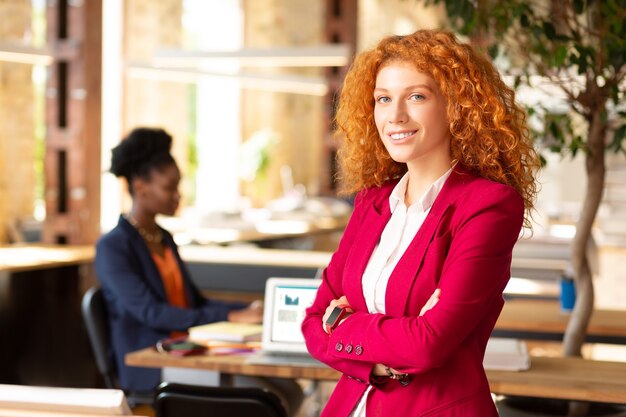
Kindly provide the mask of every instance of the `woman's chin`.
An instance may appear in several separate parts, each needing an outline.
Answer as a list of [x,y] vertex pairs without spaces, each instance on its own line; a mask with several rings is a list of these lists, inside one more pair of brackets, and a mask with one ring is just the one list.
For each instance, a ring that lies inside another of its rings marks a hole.
[[165,216],[175,216],[177,212],[178,207],[163,212],[161,213]]

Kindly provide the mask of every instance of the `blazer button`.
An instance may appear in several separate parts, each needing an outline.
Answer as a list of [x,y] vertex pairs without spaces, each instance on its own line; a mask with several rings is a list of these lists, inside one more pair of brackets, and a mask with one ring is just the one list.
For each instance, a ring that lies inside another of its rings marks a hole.
[[363,352],[363,349],[361,345],[357,345],[355,348],[355,354],[360,356]]
[[412,379],[408,374],[403,374],[399,379],[399,381],[400,385],[404,386],[408,386],[411,383]]
[[347,353],[351,353],[353,349],[353,346],[351,344],[347,344],[345,347],[345,352]]
[[336,351],[341,352],[343,349],[343,344],[341,342],[337,342],[337,343],[335,347]]

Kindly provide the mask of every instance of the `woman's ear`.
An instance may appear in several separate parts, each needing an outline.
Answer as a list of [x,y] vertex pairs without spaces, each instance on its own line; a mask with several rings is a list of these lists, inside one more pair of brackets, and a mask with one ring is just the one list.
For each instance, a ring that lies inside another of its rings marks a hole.
[[146,187],[147,185],[145,180],[139,177],[136,177],[132,179],[131,185],[133,193],[133,197],[139,197],[146,194]]

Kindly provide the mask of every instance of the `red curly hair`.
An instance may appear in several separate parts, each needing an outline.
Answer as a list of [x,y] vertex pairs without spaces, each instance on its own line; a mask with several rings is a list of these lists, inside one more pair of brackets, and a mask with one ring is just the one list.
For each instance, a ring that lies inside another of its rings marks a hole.
[[394,61],[409,62],[419,71],[430,75],[438,85],[447,104],[452,157],[470,171],[482,177],[511,186],[522,195],[525,205],[525,226],[530,228],[530,218],[537,192],[536,173],[540,165],[539,158],[532,145],[524,111],[516,104],[514,91],[505,84],[490,60],[467,44],[460,43],[452,32],[438,30],[421,30],[409,35],[385,37],[374,49],[359,53],[344,80],[336,119],[339,136],[344,140],[338,155],[341,166],[342,192],[353,193],[374,186],[380,186],[388,180],[402,176],[407,170],[406,164],[395,162],[389,155],[380,139],[374,120],[374,90],[377,75],[382,66]]

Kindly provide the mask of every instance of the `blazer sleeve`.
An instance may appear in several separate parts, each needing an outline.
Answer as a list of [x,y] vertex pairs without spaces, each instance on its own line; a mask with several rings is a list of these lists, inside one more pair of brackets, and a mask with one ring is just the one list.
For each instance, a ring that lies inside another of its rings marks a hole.
[[106,236],[98,242],[96,250],[95,265],[96,274],[102,285],[111,292],[117,306],[121,310],[121,314],[127,314],[148,327],[162,331],[185,331],[192,326],[212,322],[226,320],[229,309],[228,305],[215,301],[208,301],[196,308],[187,309],[173,306],[156,294],[146,281],[146,272],[141,270],[129,241],[116,236]]
[[510,276],[510,266],[513,247],[519,235],[523,219],[523,199],[512,187],[496,184],[486,190],[472,189],[471,200],[466,200],[459,206],[460,218],[454,221],[449,252],[444,263],[439,285],[441,296],[437,305],[420,317],[393,317],[386,315],[357,312],[348,317],[330,336],[325,356],[334,358],[333,362],[346,358],[348,354],[344,351],[339,352],[332,348],[339,341],[349,339],[361,341],[362,352],[361,356],[349,355],[351,359],[357,359],[369,363],[382,363],[407,373],[421,373],[443,365],[480,322],[494,302],[502,302],[502,292]]
[[367,205],[364,201],[364,192],[360,192],[355,199],[354,210],[343,234],[340,242],[328,265],[324,270],[322,276],[322,282],[317,293],[316,298],[312,306],[307,309],[305,318],[302,325],[302,331],[306,342],[307,348],[312,356],[324,363],[350,377],[363,381],[368,381],[374,363],[368,363],[364,361],[358,361],[343,357],[337,357],[331,354],[337,341],[332,341],[322,327],[322,318],[331,300],[341,297],[344,293],[342,288],[343,272],[347,257],[354,240],[355,233],[361,226],[363,213]]

